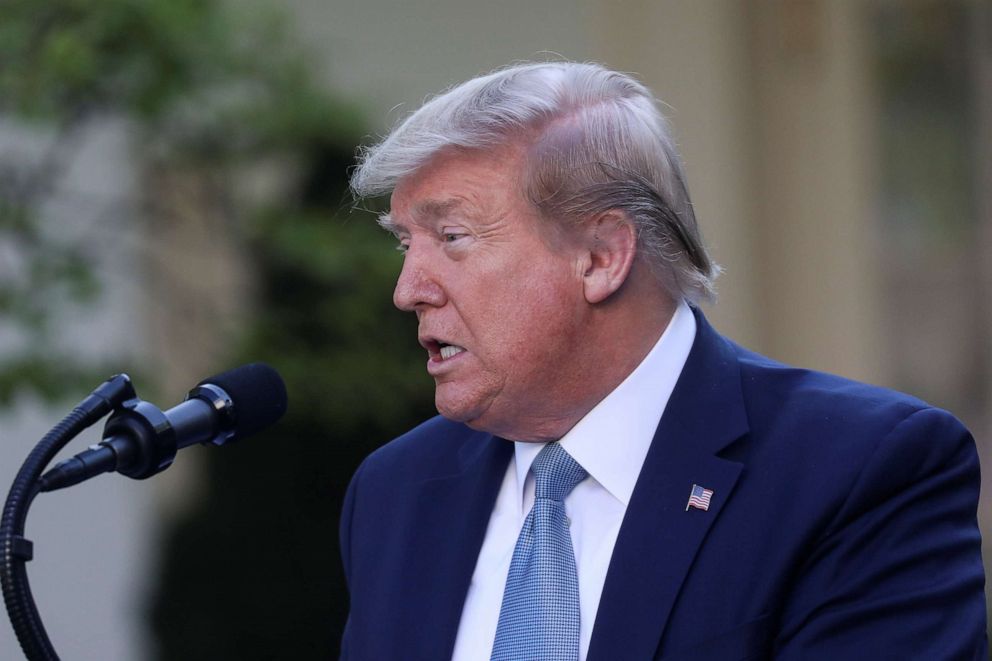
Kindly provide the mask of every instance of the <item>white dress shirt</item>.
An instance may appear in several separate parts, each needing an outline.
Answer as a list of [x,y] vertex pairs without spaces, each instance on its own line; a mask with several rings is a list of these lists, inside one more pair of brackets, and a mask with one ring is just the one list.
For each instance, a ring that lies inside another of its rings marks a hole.
[[[590,475],[564,499],[576,561],[580,604],[580,661],[585,660],[611,556],[634,487],[662,415],[690,351],[697,330],[694,315],[683,301],[655,346],[633,372],[559,440],[561,445]],[[515,442],[515,451],[497,496],[467,594],[454,647],[453,661],[477,661],[490,659],[509,568],[517,538],[534,501],[534,479],[529,468],[544,443]]]

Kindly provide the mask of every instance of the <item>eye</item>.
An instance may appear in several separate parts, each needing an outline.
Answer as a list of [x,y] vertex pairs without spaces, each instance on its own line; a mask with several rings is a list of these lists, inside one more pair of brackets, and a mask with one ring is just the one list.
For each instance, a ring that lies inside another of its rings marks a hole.
[[397,243],[395,247],[398,252],[404,254],[409,250],[410,238],[406,233],[393,232],[393,236]]
[[452,244],[468,236],[467,232],[463,230],[455,228],[442,228],[440,234],[442,242],[446,244]]

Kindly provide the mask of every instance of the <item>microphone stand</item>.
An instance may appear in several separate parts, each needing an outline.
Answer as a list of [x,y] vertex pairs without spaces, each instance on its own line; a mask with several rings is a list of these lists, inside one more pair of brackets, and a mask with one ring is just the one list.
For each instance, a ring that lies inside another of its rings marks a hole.
[[39,479],[46,467],[63,447],[82,431],[127,401],[137,397],[129,376],[120,373],[103,383],[78,405],[37,444],[19,470],[6,499],[0,524],[0,578],[5,606],[21,647],[29,661],[58,661],[58,657],[47,635],[32,596],[25,566],[33,557],[33,543],[24,536],[27,511],[42,487]]

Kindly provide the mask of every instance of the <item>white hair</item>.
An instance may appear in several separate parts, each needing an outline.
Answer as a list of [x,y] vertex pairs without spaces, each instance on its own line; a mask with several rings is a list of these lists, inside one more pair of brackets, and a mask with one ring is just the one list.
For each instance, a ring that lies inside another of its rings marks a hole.
[[670,128],[648,89],[630,76],[587,63],[555,62],[519,64],[467,81],[429,100],[379,143],[359,150],[357,167],[351,177],[351,188],[357,197],[389,194],[399,181],[415,172],[443,149],[486,150],[517,141],[526,147],[526,170],[523,175],[524,194],[545,218],[562,223],[579,223],[613,209],[622,212],[637,228],[639,251],[670,295],[693,302],[714,298],[714,281],[721,269],[712,262],[703,246]]

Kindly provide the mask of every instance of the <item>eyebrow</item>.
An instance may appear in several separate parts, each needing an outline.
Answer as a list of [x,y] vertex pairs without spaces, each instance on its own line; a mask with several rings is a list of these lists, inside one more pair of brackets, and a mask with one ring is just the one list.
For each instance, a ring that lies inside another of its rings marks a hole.
[[463,200],[458,198],[440,201],[436,200],[428,200],[414,206],[414,215],[431,219],[435,219],[447,215],[453,210],[463,205]]
[[[415,218],[427,220],[434,220],[445,216],[463,204],[463,200],[457,198],[445,200],[428,200],[413,206],[413,214]],[[379,215],[377,221],[380,227],[394,234],[402,232],[406,230],[405,224],[396,221],[389,212]]]

